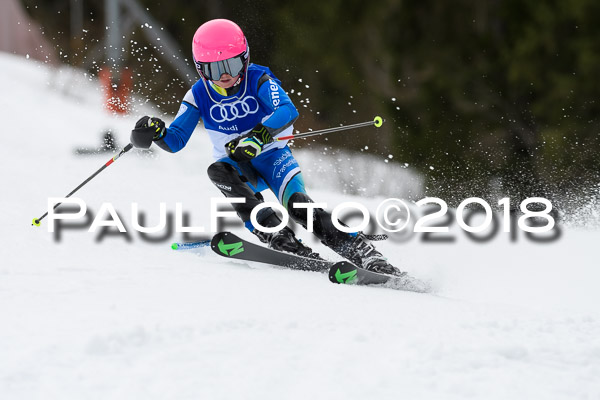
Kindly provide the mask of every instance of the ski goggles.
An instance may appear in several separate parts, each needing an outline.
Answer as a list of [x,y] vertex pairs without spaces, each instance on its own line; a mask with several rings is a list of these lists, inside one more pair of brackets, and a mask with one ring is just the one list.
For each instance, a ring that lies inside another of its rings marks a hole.
[[195,62],[198,72],[205,78],[214,81],[220,80],[223,74],[227,74],[233,77],[240,75],[243,71],[248,60],[246,51],[238,56],[233,57],[225,60],[213,62]]

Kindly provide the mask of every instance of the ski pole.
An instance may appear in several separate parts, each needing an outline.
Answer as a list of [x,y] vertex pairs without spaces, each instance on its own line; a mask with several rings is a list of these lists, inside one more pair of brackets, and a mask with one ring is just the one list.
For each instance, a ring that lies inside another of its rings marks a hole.
[[369,121],[350,125],[337,127],[334,127],[316,131],[302,133],[295,135],[291,135],[282,137],[274,138],[274,141],[290,140],[295,139],[303,138],[335,132],[353,129],[363,127],[374,125],[376,127],[381,127],[383,123],[383,119],[379,116],[376,116],[373,121]]
[[[67,198],[72,195],[91,180],[125,153],[129,151],[133,146],[133,144],[129,143],[115,156],[103,165],[103,166],[90,176],[72,191],[64,197]],[[48,215],[48,211],[46,211],[41,217],[33,219],[32,225],[39,226],[41,225],[40,221]],[[53,208],[53,210],[57,208],[61,203],[57,203]]]

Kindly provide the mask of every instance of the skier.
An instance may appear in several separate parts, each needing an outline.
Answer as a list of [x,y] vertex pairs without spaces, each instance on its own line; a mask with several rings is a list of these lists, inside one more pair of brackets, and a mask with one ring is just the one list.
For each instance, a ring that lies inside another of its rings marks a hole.
[[[268,67],[249,63],[249,47],[243,32],[237,24],[225,19],[215,19],[200,25],[193,38],[192,49],[194,62],[201,79],[186,93],[174,121],[167,128],[160,118],[141,117],[132,131],[131,142],[135,147],[148,149],[153,142],[164,150],[174,153],[184,148],[201,118],[212,143],[215,162],[208,167],[208,177],[226,197],[244,197],[246,202],[232,205],[248,229],[271,248],[307,257],[320,258],[311,249],[299,241],[288,226],[275,233],[263,233],[252,225],[250,215],[254,207],[264,201],[260,191],[271,189],[296,223],[307,227],[307,209],[292,207],[296,203],[312,203],[306,192],[300,167],[287,145],[287,141],[274,141],[273,138],[293,134],[293,122],[299,117],[297,110],[278,80]],[[362,233],[348,234],[336,229],[331,221],[331,215],[319,207],[313,213],[313,233],[327,246],[356,265],[375,272],[398,275],[404,275],[381,255]],[[257,215],[257,222],[264,227],[276,227],[282,223],[272,208],[263,208]]]

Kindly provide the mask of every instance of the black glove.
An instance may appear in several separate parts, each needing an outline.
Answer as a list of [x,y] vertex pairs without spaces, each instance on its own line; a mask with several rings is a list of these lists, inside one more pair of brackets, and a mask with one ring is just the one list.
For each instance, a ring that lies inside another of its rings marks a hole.
[[166,132],[165,124],[160,118],[152,118],[145,116],[138,120],[131,134],[130,141],[135,147],[146,149],[150,148],[152,142],[163,138]]
[[226,151],[231,159],[237,162],[247,162],[259,155],[266,144],[273,142],[273,138],[266,127],[259,123],[248,133],[229,142],[225,145]]

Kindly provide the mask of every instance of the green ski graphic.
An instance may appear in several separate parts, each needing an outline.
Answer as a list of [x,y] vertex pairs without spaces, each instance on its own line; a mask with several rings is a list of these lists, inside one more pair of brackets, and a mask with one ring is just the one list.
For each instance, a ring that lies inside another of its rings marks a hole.
[[342,273],[339,268],[335,273],[335,277],[338,282],[341,283],[350,284],[354,282],[356,280],[357,270],[353,270],[346,273]]
[[[243,242],[238,242],[229,244],[225,244],[222,238],[218,244],[218,246],[219,250],[225,255],[231,257],[244,251],[243,244]],[[231,250],[229,253],[227,252]]]

